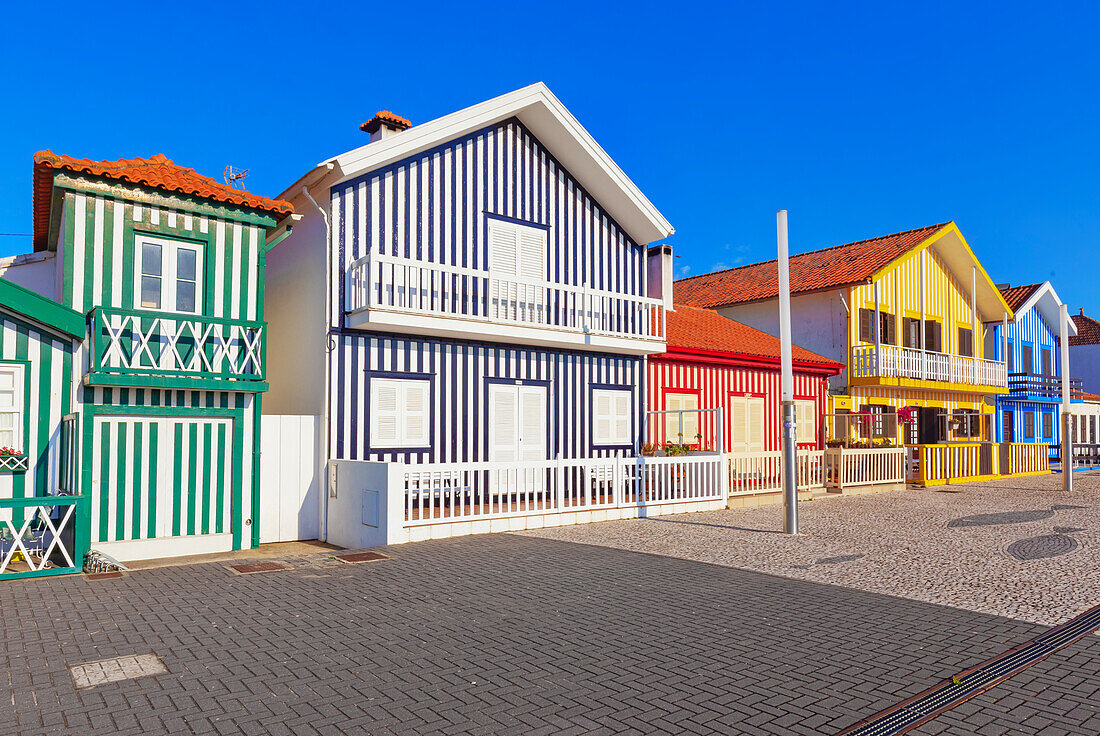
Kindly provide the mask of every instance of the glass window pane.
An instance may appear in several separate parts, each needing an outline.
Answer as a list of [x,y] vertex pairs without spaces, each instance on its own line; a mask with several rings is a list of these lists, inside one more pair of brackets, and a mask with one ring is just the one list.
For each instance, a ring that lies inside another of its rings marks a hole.
[[196,312],[196,284],[191,281],[180,281],[177,283],[176,302],[176,310],[186,312]]
[[142,276],[141,283],[141,307],[159,309],[161,306],[161,278],[153,276]]
[[158,276],[162,274],[162,268],[161,245],[146,243],[142,247],[142,273],[145,274]]
[[189,249],[182,248],[177,250],[177,278],[192,281],[196,281],[196,275],[197,255],[196,251]]

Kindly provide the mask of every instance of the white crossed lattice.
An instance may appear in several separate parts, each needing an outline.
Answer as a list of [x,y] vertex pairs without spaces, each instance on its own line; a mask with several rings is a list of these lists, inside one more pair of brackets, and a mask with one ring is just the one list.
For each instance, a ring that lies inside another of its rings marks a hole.
[[[0,574],[6,572],[16,552],[21,552],[23,558],[32,571],[40,571],[44,569],[55,548],[59,549],[66,562],[68,567],[76,567],[69,552],[61,542],[61,532],[69,521],[75,511],[75,505],[67,505],[56,527],[50,518],[50,512],[55,506],[49,505],[31,507],[34,511],[17,530],[12,520],[8,519],[3,520],[13,536],[13,543],[0,562]],[[25,535],[36,518],[41,518],[51,536],[50,545],[40,554],[37,568],[33,561],[30,550],[24,543]]]
[[[226,325],[198,320],[180,320],[157,317],[147,318],[136,315],[122,315],[117,318],[104,321],[109,342],[105,355],[104,363],[109,366],[133,370],[174,370],[217,373],[222,371],[223,360],[227,362],[230,373],[236,375],[260,373],[262,328],[242,325]],[[189,336],[196,343],[188,356],[180,349],[180,341]],[[149,327],[142,329],[142,319],[149,319]],[[132,349],[128,357],[123,348],[128,344]],[[128,330],[132,333],[128,338],[124,333]],[[159,346],[159,351],[154,351],[154,346]]]

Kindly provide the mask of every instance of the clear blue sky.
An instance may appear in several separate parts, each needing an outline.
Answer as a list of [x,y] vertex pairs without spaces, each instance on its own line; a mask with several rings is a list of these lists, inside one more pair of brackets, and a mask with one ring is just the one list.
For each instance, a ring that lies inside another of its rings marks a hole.
[[[30,233],[32,154],[43,148],[74,156],[111,159],[158,153],[217,178],[227,164],[250,169],[248,188],[274,196],[316,162],[366,142],[357,125],[384,107],[419,123],[535,81],[544,80],[674,225],[678,270],[693,274],[774,256],[774,210],[789,209],[794,253],[954,218],[995,281],[1025,283],[1050,279],[1070,306],[1100,315],[1097,262],[1100,251],[1098,75],[1100,59],[1094,48],[1099,12],[1088,4],[924,3],[609,4],[600,9],[560,2],[543,11],[532,3],[478,4],[467,9],[408,3],[263,3],[219,2],[121,5],[21,3],[6,9],[0,40],[5,102],[0,124],[0,233]],[[29,250],[29,237],[0,237],[0,255]]]

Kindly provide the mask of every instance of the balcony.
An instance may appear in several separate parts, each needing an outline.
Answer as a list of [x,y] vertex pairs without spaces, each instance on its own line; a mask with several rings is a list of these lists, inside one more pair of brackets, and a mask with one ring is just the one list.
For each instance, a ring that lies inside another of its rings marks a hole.
[[861,345],[852,348],[849,366],[849,379],[870,382],[876,379],[891,379],[929,381],[999,389],[1007,389],[1007,373],[1005,364],[1001,362],[890,345]]
[[91,315],[91,366],[84,383],[94,386],[117,386],[257,391],[265,390],[264,377],[265,346],[263,322],[232,320],[139,310],[96,308]]
[[[1060,376],[1043,375],[1026,373],[1009,373],[1008,378],[1008,387],[1012,398],[1021,398],[1025,397],[1059,401],[1062,397],[1062,380]],[[1071,400],[1078,400],[1082,398],[1083,384],[1082,379],[1076,378],[1069,378]]]
[[353,263],[347,274],[346,306],[349,327],[404,333],[415,326],[421,334],[541,345],[577,349],[607,349],[632,354],[662,352],[665,348],[665,312],[662,300],[514,276],[501,277],[484,270],[450,266],[397,257],[374,254]]

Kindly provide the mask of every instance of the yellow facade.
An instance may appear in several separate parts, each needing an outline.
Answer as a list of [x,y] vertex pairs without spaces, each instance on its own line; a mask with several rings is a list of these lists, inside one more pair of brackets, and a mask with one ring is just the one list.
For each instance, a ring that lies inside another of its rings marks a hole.
[[[846,288],[849,367],[855,348],[875,345],[874,341],[860,340],[860,309],[867,309],[895,316],[895,345],[903,345],[904,318],[936,320],[941,326],[939,353],[984,360],[985,344],[983,322],[1011,316],[1011,311],[971,251],[955,225],[951,223],[937,231],[925,241],[885,266],[867,282]],[[962,408],[990,415],[993,410],[985,397],[1008,391],[1002,386],[877,375],[853,376],[850,369],[847,396],[833,396],[832,411],[842,410],[857,411],[863,405],[882,405],[897,409],[905,407],[933,407],[949,413]],[[960,356],[959,327],[972,330],[972,355]],[[982,294],[985,307],[975,310],[977,292]]]

